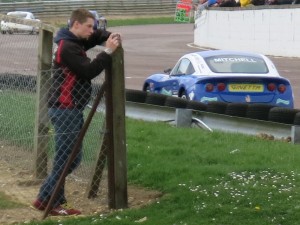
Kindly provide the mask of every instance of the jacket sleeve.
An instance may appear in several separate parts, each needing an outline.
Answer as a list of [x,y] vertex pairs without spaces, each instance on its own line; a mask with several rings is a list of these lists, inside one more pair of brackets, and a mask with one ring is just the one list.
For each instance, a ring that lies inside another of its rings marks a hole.
[[87,57],[85,51],[78,45],[71,42],[65,41],[65,45],[64,43],[61,50],[61,63],[65,66],[79,78],[83,79],[90,80],[94,78],[98,75],[105,69],[109,68],[111,65],[112,60],[111,56],[103,52],[99,53],[91,62],[91,59]]
[[85,50],[92,48],[97,45],[101,45],[107,40],[111,33],[111,32],[98,29],[99,30],[95,30],[94,32],[85,43]]

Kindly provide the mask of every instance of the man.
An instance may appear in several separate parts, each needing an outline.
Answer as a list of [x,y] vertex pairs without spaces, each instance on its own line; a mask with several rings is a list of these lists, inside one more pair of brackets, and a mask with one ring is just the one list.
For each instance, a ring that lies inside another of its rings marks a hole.
[[[52,193],[70,155],[79,133],[84,123],[83,112],[91,97],[91,80],[97,76],[105,69],[110,68],[112,60],[111,55],[121,43],[121,39],[119,34],[101,30],[93,30],[95,16],[85,9],[77,9],[72,12],[70,20],[70,29],[64,28],[59,30],[54,40],[57,45],[54,55],[52,84],[49,91],[48,108],[48,114],[55,131],[55,153],[52,170],[40,188],[37,198],[33,203],[34,207],[39,210],[45,210]],[[63,183],[48,215],[58,216],[82,214],[79,210],[71,208],[66,206],[67,201],[65,196]],[[105,43],[105,50],[97,55],[93,61],[87,57],[86,51],[94,46]],[[76,157],[72,163],[68,173],[71,173],[80,163],[82,156],[82,151],[80,146],[80,152]]]

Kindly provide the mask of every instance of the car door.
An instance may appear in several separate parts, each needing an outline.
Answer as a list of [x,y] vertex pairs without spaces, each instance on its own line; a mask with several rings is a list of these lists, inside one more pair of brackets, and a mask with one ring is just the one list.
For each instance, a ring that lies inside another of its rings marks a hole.
[[163,87],[164,86],[166,91],[171,92],[173,96],[174,95],[178,96],[178,92],[182,84],[183,86],[187,79],[187,77],[188,77],[195,72],[194,68],[190,60],[186,58],[183,58],[179,61],[178,61],[174,68],[172,70],[170,74],[168,79],[164,81]]

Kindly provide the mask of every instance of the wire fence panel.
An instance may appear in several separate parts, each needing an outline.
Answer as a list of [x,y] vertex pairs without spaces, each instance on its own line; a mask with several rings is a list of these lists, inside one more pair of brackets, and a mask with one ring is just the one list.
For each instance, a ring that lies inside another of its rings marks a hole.
[[[53,188],[46,185],[44,179],[35,179],[34,170],[44,170],[49,174],[54,171],[61,173],[65,159],[56,158],[57,165],[52,163],[57,156],[54,151],[71,151],[79,131],[83,122],[80,111],[72,115],[74,120],[70,120],[56,115],[52,119],[61,119],[61,124],[51,123],[38,127],[39,134],[49,139],[48,144],[41,147],[35,153],[35,131],[37,108],[36,103],[37,99],[48,99],[48,92],[39,92],[42,95],[38,98],[38,91],[46,88],[41,85],[47,85],[50,81],[39,83],[38,64],[38,50],[39,36],[22,32],[11,34],[0,34],[0,41],[1,50],[0,59],[0,106],[0,173],[4,175],[0,177],[0,193],[11,197],[16,201],[29,206],[37,196],[41,187],[41,193],[44,188],[48,188],[45,195]],[[104,96],[97,106],[97,110],[86,132],[82,145],[82,152],[74,161],[78,160],[78,164],[72,164],[75,170],[67,177],[65,191],[68,200],[78,208],[82,210],[84,214],[92,214],[99,211],[103,212],[108,209],[108,184],[106,160],[107,146],[104,138],[106,133],[106,104]],[[92,80],[91,100],[83,112],[83,118],[87,118],[97,94],[105,79],[104,72]],[[25,221],[27,217],[41,219],[41,213],[28,207],[26,212],[22,213]],[[88,56],[93,59],[98,53],[102,51],[102,47],[96,47],[87,52]],[[41,77],[48,77],[52,79],[53,74],[58,71],[48,70],[40,72]],[[77,127],[77,132],[73,133],[65,126],[67,122]],[[39,105],[41,111],[48,111],[48,105]],[[46,120],[50,114],[50,120],[53,113],[39,115]],[[55,146],[55,139],[61,141],[61,146]],[[1,224],[9,219],[4,216],[0,220]],[[74,140],[70,140],[69,136],[73,136]],[[63,202],[63,196],[58,195]],[[87,196],[94,199],[89,201]],[[57,177],[57,173],[52,175]],[[83,89],[78,91],[87,91]]]

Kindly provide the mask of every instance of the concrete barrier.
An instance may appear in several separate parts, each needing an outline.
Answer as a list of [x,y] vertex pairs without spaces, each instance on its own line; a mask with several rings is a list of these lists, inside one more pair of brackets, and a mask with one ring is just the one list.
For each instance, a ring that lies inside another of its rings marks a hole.
[[212,7],[207,10],[204,10],[201,14],[195,21],[194,40],[195,45],[208,48],[221,49],[242,50],[262,53],[268,55],[290,57],[300,57],[300,5],[283,5],[281,6],[255,6],[243,8],[236,7],[234,8],[224,8]]

